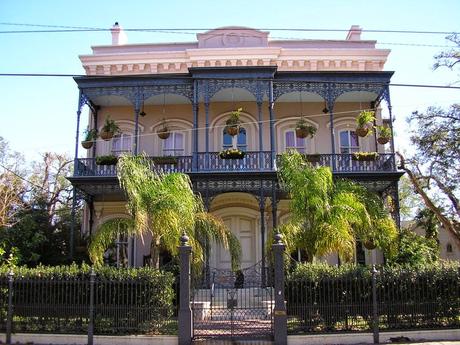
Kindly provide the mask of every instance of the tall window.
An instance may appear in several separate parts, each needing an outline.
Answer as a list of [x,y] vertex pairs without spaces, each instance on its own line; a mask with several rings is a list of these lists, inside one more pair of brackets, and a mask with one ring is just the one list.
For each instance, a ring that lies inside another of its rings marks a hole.
[[358,152],[359,150],[359,145],[358,138],[355,132],[350,130],[340,131],[340,153],[344,154],[349,153]]
[[239,134],[235,137],[230,135],[227,133],[225,128],[224,127],[223,134],[223,147],[224,149],[228,149],[233,147],[233,140],[236,140],[236,147],[242,151],[247,151],[247,144],[246,131],[244,128],[240,127]]
[[166,156],[179,156],[184,155],[184,134],[182,133],[176,132],[172,132],[168,138],[163,141],[163,155]]
[[131,152],[132,148],[132,141],[133,136],[129,133],[122,133],[113,137],[112,142],[112,153],[115,155],[119,155],[126,152]]
[[286,150],[293,149],[299,151],[297,152],[305,153],[306,151],[306,139],[304,138],[298,138],[296,135],[294,130],[289,130],[285,132],[285,148]]

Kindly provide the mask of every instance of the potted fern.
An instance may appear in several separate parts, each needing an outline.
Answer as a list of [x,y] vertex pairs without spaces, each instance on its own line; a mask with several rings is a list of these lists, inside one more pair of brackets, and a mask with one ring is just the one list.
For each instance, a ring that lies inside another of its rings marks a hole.
[[383,145],[387,144],[392,136],[392,132],[390,127],[386,126],[377,126],[377,131],[378,135],[377,140],[379,144]]
[[242,109],[243,108],[238,108],[238,109],[231,112],[229,117],[226,121],[226,125],[225,130],[226,128],[226,133],[232,136],[236,136],[239,132],[240,124],[240,116]]
[[372,123],[375,119],[374,114],[376,113],[373,111],[363,110],[365,111],[361,111],[356,120],[357,127],[356,130],[356,134],[361,137],[365,137],[370,134],[372,133]]
[[93,142],[97,139],[98,136],[97,131],[96,129],[91,129],[91,131],[88,127],[84,132],[84,139],[81,143],[83,148],[88,149],[89,149],[93,146]]
[[100,137],[104,140],[109,140],[116,134],[120,133],[120,129],[118,125],[115,123],[116,122],[109,117],[108,115],[103,126],[100,133]]
[[317,130],[315,126],[309,125],[309,124],[304,117],[302,117],[297,121],[295,130],[296,132],[296,137],[301,138],[305,138],[309,135],[312,139],[314,135],[315,135]]

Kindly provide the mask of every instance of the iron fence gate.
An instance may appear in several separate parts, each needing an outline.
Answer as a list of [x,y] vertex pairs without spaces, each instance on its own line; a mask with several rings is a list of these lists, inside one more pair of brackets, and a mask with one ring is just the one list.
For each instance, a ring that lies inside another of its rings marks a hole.
[[226,339],[242,338],[247,339],[273,339],[273,310],[274,306],[273,283],[272,269],[260,262],[255,265],[238,271],[224,270],[208,267],[199,272],[192,272],[192,286],[191,301],[193,316],[193,339],[219,338]]

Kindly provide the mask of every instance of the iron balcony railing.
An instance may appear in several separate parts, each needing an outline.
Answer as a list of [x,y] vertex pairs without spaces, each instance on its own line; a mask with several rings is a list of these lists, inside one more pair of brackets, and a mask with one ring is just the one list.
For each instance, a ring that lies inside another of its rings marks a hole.
[[[195,158],[191,156],[165,157],[151,157],[155,169],[164,172],[202,173],[229,172],[268,172],[277,170],[277,161],[276,157],[272,160],[272,156],[270,151],[254,151],[252,152],[246,152],[245,158],[239,159],[223,159],[219,157],[219,152],[198,153]],[[355,161],[352,154],[317,154],[304,156],[306,160],[317,166],[330,166],[334,173],[354,173],[387,172],[396,171],[396,167],[394,161],[394,154],[379,154],[375,160],[363,161]],[[77,164],[74,171],[74,176],[86,176],[91,177],[104,176],[108,177],[117,175],[116,165],[97,165],[95,158],[82,158],[77,160]]]

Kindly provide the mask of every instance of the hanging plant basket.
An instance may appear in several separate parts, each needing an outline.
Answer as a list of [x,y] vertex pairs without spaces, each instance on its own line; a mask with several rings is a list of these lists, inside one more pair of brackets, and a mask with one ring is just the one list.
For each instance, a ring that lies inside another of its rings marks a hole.
[[377,142],[382,145],[383,145],[387,144],[390,140],[390,138],[388,137],[379,137],[378,139],[377,137]]
[[107,141],[114,137],[114,132],[108,131],[104,131],[103,129],[100,133],[100,137],[104,140]]
[[229,149],[222,151],[219,153],[219,157],[222,159],[240,159],[244,158],[246,153],[245,152],[238,149]]
[[317,129],[313,126],[308,124],[307,120],[303,117],[302,117],[297,121],[295,129],[297,139],[298,138],[305,138],[309,136],[313,138],[316,133]]
[[233,136],[238,135],[239,131],[239,126],[237,125],[233,125],[231,126],[226,126],[226,130],[227,134],[230,134],[228,135]]
[[352,154],[352,160],[357,161],[373,161],[377,160],[379,156],[377,152],[356,152]]
[[81,143],[82,147],[86,149],[90,149],[93,145],[93,141],[82,141]]
[[296,137],[299,138],[306,138],[308,135],[309,134],[307,129],[303,128],[297,128],[295,129],[296,135]]
[[157,134],[160,139],[165,140],[169,138],[170,134],[170,132],[168,128],[167,127],[163,127],[163,128],[157,131]]
[[372,250],[376,248],[376,245],[373,240],[368,240],[364,242],[363,243],[364,247],[369,250]]
[[362,137],[366,137],[369,133],[369,128],[365,127],[357,127],[355,131],[358,136]]

